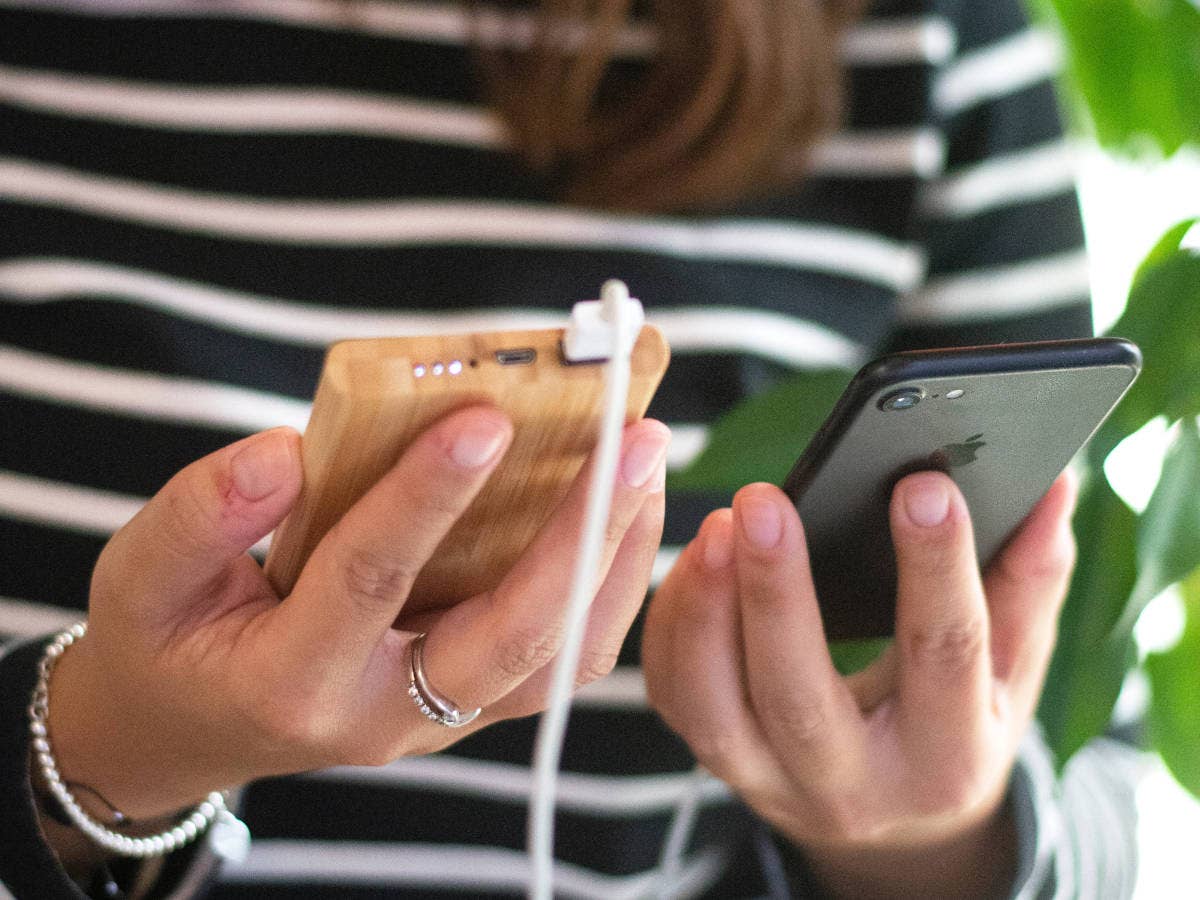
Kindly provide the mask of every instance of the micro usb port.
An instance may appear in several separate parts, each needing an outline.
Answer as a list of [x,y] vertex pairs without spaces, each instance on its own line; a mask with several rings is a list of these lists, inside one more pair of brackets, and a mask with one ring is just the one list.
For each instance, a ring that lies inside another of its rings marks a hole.
[[526,365],[535,361],[537,354],[535,348],[509,348],[495,351],[495,357],[498,363],[505,366],[522,365]]

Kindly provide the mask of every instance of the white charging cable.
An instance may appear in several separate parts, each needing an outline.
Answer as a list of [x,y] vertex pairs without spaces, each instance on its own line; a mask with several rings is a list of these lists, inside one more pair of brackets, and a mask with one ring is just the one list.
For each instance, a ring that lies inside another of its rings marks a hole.
[[639,302],[629,297],[627,286],[614,279],[602,285],[601,300],[576,303],[563,343],[563,355],[568,362],[596,362],[605,358],[603,404],[599,438],[589,488],[584,525],[573,574],[563,643],[554,668],[548,706],[542,717],[535,742],[533,779],[527,837],[532,868],[529,896],[535,900],[551,900],[553,889],[553,847],[555,796],[559,763],[589,609],[597,586],[597,576],[616,477],[631,373],[630,357],[645,315]]

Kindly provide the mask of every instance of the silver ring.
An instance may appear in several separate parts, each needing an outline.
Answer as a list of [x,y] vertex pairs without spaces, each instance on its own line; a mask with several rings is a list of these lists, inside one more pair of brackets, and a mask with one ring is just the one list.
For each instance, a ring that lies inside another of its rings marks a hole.
[[437,724],[452,728],[462,727],[474,721],[480,714],[482,709],[478,708],[465,713],[446,697],[435,690],[430,684],[424,671],[423,652],[427,633],[421,633],[413,641],[411,647],[411,679],[408,693],[414,703],[426,717]]

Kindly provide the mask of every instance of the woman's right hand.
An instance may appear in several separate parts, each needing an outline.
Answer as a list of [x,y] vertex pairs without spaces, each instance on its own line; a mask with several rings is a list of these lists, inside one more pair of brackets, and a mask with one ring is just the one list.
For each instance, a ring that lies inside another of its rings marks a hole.
[[[50,686],[50,734],[63,778],[91,787],[132,819],[149,818],[195,803],[207,793],[261,777],[342,764],[382,764],[401,756],[435,751],[494,721],[531,714],[544,707],[552,662],[559,648],[587,489],[586,469],[530,547],[495,590],[439,612],[428,621],[424,657],[430,682],[464,708],[484,707],[474,724],[453,730],[427,720],[408,695],[410,633],[393,628],[415,576],[485,482],[508,446],[512,427],[499,411],[472,407],[445,417],[415,441],[391,470],[336,525],[315,550],[291,594],[281,602],[247,551],[289,512],[300,490],[299,436],[286,428],[258,434],[201,459],[176,475],[107,545],[94,572],[87,635],[60,658]],[[581,683],[607,673],[644,598],[662,527],[664,460],[669,433],[663,424],[646,420],[626,428],[621,469],[610,516],[600,587],[590,613],[579,679]]]

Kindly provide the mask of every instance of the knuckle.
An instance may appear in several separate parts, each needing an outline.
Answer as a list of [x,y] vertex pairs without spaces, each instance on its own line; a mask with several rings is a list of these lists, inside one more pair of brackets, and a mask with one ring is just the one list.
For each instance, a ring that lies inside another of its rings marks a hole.
[[155,524],[160,530],[161,545],[183,556],[192,556],[207,549],[204,538],[211,532],[214,518],[212,508],[214,504],[200,479],[183,477],[178,477],[158,496],[164,511]]
[[417,568],[407,560],[373,548],[353,547],[344,551],[340,560],[339,570],[345,591],[352,601],[370,609],[392,602],[406,595],[416,577]]
[[804,700],[790,697],[783,701],[770,705],[769,715],[776,720],[792,741],[802,744],[810,744],[828,735],[831,722],[830,712],[826,705],[814,700]]
[[1066,580],[1075,567],[1077,548],[1073,534],[1068,529],[1048,545],[1027,553],[1008,553],[1001,557],[1002,572],[1007,581],[1018,584],[1028,582],[1037,584],[1058,583]]
[[426,485],[416,486],[419,492],[411,497],[412,506],[419,509],[424,517],[440,521],[457,519],[462,513],[465,507],[466,490],[464,484],[458,481],[434,478]]
[[523,678],[546,665],[554,659],[562,645],[563,636],[561,624],[542,624],[537,626],[522,629],[501,639],[495,648],[494,663],[504,676],[511,678]]
[[598,650],[584,653],[582,657],[576,673],[575,686],[578,688],[603,678],[611,673],[615,667],[618,660],[618,652],[614,650]]
[[960,557],[955,551],[955,545],[940,535],[922,535],[920,542],[913,538],[913,545],[907,548],[907,552],[899,551],[897,561],[901,571],[901,579],[905,577],[904,568],[919,572],[921,583],[927,585],[951,586],[961,582],[960,565]]
[[1055,582],[1063,581],[1069,576],[1075,565],[1077,553],[1077,547],[1074,536],[1069,529],[1053,542],[1039,562],[1033,574],[1035,578],[1046,581]]
[[474,494],[472,478],[464,478],[462,471],[452,465],[443,450],[436,451],[436,462],[426,460],[419,473],[409,472],[406,477],[391,482],[392,499],[396,505],[424,518],[439,521],[458,519]]
[[604,541],[607,546],[615,546],[621,544],[628,529],[630,519],[627,516],[621,515],[615,508],[605,528]]
[[917,629],[897,637],[902,652],[909,662],[925,667],[933,667],[951,674],[965,672],[974,665],[984,651],[985,629],[981,622],[972,622]]

